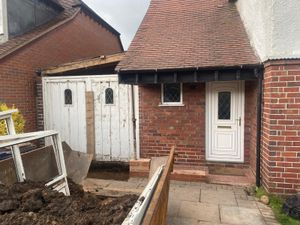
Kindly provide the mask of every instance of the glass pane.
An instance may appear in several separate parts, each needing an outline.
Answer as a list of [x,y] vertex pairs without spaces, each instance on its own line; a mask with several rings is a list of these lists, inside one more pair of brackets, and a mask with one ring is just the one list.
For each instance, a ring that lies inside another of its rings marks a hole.
[[68,105],[72,105],[72,91],[70,89],[66,89],[64,93],[65,95],[65,104]]
[[218,95],[218,119],[223,120],[230,120],[231,116],[231,92],[219,92]]
[[163,91],[164,89],[163,97],[163,101],[166,102],[181,102],[181,99],[180,94],[181,96],[180,90],[181,92],[180,84],[164,84]]
[[108,104],[114,104],[114,99],[113,90],[111,88],[107,88],[105,92],[105,103]]

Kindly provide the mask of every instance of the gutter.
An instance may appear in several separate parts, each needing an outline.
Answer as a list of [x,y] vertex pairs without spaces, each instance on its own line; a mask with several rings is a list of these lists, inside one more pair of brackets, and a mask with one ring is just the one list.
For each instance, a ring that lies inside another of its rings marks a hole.
[[261,186],[261,147],[262,127],[262,108],[263,100],[262,102],[263,92],[263,70],[261,70],[257,72],[258,84],[257,103],[257,127],[256,146],[256,186],[259,187]]

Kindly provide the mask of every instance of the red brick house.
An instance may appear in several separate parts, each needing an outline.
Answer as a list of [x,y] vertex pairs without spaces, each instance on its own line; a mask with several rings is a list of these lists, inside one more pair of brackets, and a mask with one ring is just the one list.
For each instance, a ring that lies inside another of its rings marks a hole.
[[36,84],[39,83],[36,72],[41,68],[45,68],[75,60],[122,52],[123,48],[120,39],[120,34],[82,2],[77,0],[53,0],[45,1],[41,0],[37,1],[27,0],[23,1],[7,0],[1,1],[2,7],[3,23],[0,39],[2,43],[0,47],[0,101],[5,102],[10,105],[14,104],[22,113],[26,120],[26,131],[33,131],[37,130],[37,118],[36,101],[37,93]]
[[[268,37],[267,35],[277,35],[269,31],[287,32],[277,28],[281,25],[286,30],[288,19],[299,25],[298,17],[286,18],[300,6],[293,0],[285,15],[279,17],[279,4],[271,4],[267,7],[257,1],[241,0],[214,0],[210,1],[200,0],[152,0],[150,7],[126,55],[117,68],[120,83],[139,85],[139,109],[140,149],[142,158],[165,155],[175,144],[177,155],[175,164],[198,169],[200,165],[208,167],[210,171],[220,167],[249,168],[256,176],[257,185],[263,184],[267,191],[284,194],[295,193],[300,186],[300,162],[299,133],[300,115],[299,106],[300,92],[299,88],[300,68],[299,54],[300,45],[290,40],[292,50],[280,53],[284,40]],[[270,15],[274,17],[273,24],[268,24]],[[296,42],[299,33],[295,33],[294,38]]]

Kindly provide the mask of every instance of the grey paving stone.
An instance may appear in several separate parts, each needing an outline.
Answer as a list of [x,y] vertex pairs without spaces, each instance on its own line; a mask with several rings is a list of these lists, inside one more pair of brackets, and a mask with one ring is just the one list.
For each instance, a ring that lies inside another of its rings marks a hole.
[[180,207],[179,213],[179,217],[185,218],[194,219],[201,221],[212,222],[220,222],[219,214],[219,210],[218,206],[214,204],[210,204],[194,202],[183,201]]
[[218,223],[210,222],[206,222],[200,221],[198,225],[230,225],[228,224]]
[[233,191],[227,190],[217,190],[219,191],[213,190],[201,190],[201,193],[200,202],[205,203],[216,204],[216,205],[220,204],[225,205],[231,205],[236,206],[237,204],[237,202],[234,194]]
[[249,208],[253,208],[257,209],[257,206],[255,201],[251,201],[239,199],[237,199],[238,206],[240,207]]
[[174,201],[184,201],[199,202],[200,196],[200,189],[196,188],[192,188],[191,187],[187,188],[176,188],[170,189],[169,194],[169,198]]
[[181,203],[181,201],[175,201],[170,199],[168,205],[168,216],[173,217],[177,217],[178,215]]
[[200,186],[201,190],[217,190],[217,187],[218,185],[203,183],[201,183]]
[[263,218],[258,209],[253,209],[240,207],[230,206],[221,206],[220,208],[221,222],[236,225],[265,225],[264,219]]
[[173,217],[169,217],[168,220],[167,224],[170,225],[198,225],[198,220],[194,219],[187,218]]
[[233,186],[227,185],[217,185],[217,190],[233,190]]

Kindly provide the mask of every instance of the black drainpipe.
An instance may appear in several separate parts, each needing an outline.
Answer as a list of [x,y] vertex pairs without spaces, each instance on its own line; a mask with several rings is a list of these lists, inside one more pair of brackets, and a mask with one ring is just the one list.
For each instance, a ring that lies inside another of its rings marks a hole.
[[137,121],[135,113],[136,108],[135,103],[135,96],[134,87],[135,86],[131,85],[131,92],[132,108],[132,115],[133,131],[133,141],[134,155],[134,159],[137,159],[137,145],[136,128],[136,121]]
[[261,139],[262,133],[261,135],[262,129],[262,107],[263,87],[263,69],[260,69],[257,74],[258,82],[257,104],[257,130],[256,149],[256,186],[259,187],[261,186]]

